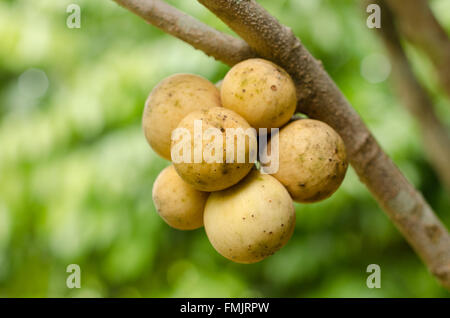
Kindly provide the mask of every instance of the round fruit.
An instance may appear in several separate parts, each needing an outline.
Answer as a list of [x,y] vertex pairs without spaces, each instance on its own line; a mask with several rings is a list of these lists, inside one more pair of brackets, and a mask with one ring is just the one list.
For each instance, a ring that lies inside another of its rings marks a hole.
[[204,225],[208,238],[215,249],[223,256],[235,262],[242,263],[252,263],[260,261],[277,251],[287,243],[293,233],[295,225],[295,212],[292,200],[288,193],[281,183],[271,176],[262,174],[254,169],[246,178],[236,185],[228,189],[212,193],[207,201],[204,214]]
[[193,188],[181,179],[175,170],[173,164],[162,171],[157,178],[153,186],[152,195],[156,208],[159,214],[166,223],[172,227],[181,230],[191,230],[199,228],[203,226],[203,214],[206,201],[208,197],[209,193],[198,191]]
[[[250,151],[256,155],[256,133],[243,118],[231,110],[220,107],[216,107],[190,113],[177,126],[177,130],[186,132],[179,138],[174,134],[172,141],[172,158],[175,168],[180,176],[188,183],[198,190],[211,192],[227,188],[235,184],[245,177],[255,164],[251,159]],[[227,159],[227,147],[233,150],[234,156],[230,151]],[[215,132],[217,135],[208,135],[209,132]],[[234,134],[233,129],[241,129]],[[255,141],[252,146],[251,140]],[[245,131],[249,134],[244,135]],[[238,143],[239,138],[242,142]]]
[[278,128],[285,124],[291,118],[295,111],[297,102],[295,86],[291,78],[287,72],[280,67],[268,61],[261,59],[250,59],[237,64],[228,72],[223,81],[221,87],[221,98],[224,107],[233,110],[241,115],[249,122],[252,127],[258,128]]
[[170,150],[171,132],[186,115],[195,110],[221,106],[219,89],[215,85],[200,76],[189,74],[175,74],[161,81],[151,92],[146,102],[142,123],[145,135],[148,142],[155,152],[164,158],[170,160]]
[[[279,135],[279,170],[272,175],[281,182],[287,189],[291,195],[294,201],[308,203],[322,200],[332,195],[338,188],[344,179],[348,165],[346,158],[346,153],[344,143],[340,136],[328,125],[320,121],[309,119],[302,119],[292,122],[280,130]],[[268,144],[268,152],[271,152],[272,139]]]

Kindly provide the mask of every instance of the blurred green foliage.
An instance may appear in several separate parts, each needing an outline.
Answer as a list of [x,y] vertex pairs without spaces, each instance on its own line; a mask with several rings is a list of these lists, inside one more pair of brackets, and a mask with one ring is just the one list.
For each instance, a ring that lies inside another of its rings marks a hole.
[[[152,185],[159,171],[169,163],[158,158],[145,141],[140,125],[144,101],[154,85],[166,76],[179,72],[198,73],[214,82],[222,78],[228,68],[178,40],[163,33],[109,0],[95,1],[82,0],[36,1],[0,1],[0,297],[212,297],[448,297],[449,293],[440,287],[391,223],[351,168],[340,190],[327,201],[310,205],[297,205],[297,227],[292,240],[279,252],[265,261],[252,265],[234,264],[217,254],[208,242],[203,229],[190,232],[172,230],[157,216],[151,198]],[[396,99],[389,80],[373,84],[361,75],[360,68],[365,57],[385,52],[374,31],[366,28],[366,12],[358,0],[265,0],[259,2],[285,24],[290,26],[310,51],[319,59],[401,170],[422,192],[446,225],[450,226],[450,200],[426,159],[417,125]],[[421,80],[430,92],[441,119],[450,125],[449,103],[439,87],[432,65],[421,52],[407,45],[407,51]],[[225,25],[195,1],[173,0],[172,4],[222,31],[230,32]],[[81,289],[67,289],[66,284],[66,265],[80,264],[82,272]],[[436,0],[431,3],[441,23],[450,31],[450,1]],[[81,5],[81,29],[68,29],[66,8],[71,2]],[[368,289],[366,267],[373,263],[381,265],[381,289]]]

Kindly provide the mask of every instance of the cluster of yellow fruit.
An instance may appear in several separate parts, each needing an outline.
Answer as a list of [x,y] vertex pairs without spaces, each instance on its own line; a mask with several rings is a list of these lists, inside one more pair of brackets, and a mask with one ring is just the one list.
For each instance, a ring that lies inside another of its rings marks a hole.
[[[171,160],[176,142],[172,135],[175,128],[182,128],[193,136],[198,133],[194,126],[195,121],[202,121],[201,134],[211,128],[219,129],[226,141],[228,128],[267,128],[280,128],[278,135],[278,170],[271,175],[260,172],[254,162],[227,162],[225,148],[223,146],[223,162],[209,162],[203,158],[199,161],[191,160],[176,162],[162,171],[154,183],[152,194],[158,212],[165,222],[176,229],[185,230],[196,229],[203,226],[212,245],[222,256],[239,263],[254,263],[271,255],[285,245],[292,235],[295,225],[295,212],[293,201],[306,203],[319,201],[328,197],[340,186],[348,167],[344,144],[341,138],[331,127],[320,121],[308,119],[291,120],[296,110],[297,99],[295,86],[289,74],[279,66],[263,59],[250,59],[235,65],[217,86],[199,76],[187,74],[176,74],[164,80],[154,88],[147,99],[143,117],[143,126],[146,138],[153,150],[164,158]],[[202,149],[212,149],[213,139],[201,140]],[[245,158],[250,158],[249,140],[245,139]],[[267,154],[272,149],[270,140],[267,145]],[[193,137],[192,146],[196,142]]]

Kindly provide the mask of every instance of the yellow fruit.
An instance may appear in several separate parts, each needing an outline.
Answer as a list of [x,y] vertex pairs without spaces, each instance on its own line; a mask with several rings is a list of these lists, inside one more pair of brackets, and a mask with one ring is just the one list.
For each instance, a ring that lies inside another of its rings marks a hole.
[[[287,189],[295,201],[304,203],[320,201],[332,195],[338,188],[344,179],[348,165],[344,143],[340,136],[328,125],[320,121],[309,119],[301,119],[292,122],[280,130],[279,135],[279,170],[272,175],[281,182]],[[268,144],[269,154],[272,140]]]
[[[231,128],[241,128],[243,133],[249,129],[254,133],[249,135],[254,137],[255,145],[254,149],[256,154],[256,134],[242,117],[230,110],[222,107],[216,107],[190,113],[179,124],[177,128],[185,130],[189,138],[185,140],[181,137],[172,140],[172,156],[175,168],[182,179],[198,190],[211,192],[221,190],[229,187],[235,184],[245,177],[254,165],[250,160],[250,142],[251,138],[242,134],[243,142],[243,147],[237,148],[236,137],[227,142],[227,136],[232,136],[229,130]],[[201,147],[200,156],[198,162],[195,162],[195,143],[196,137]],[[234,162],[227,161],[227,144],[230,144],[234,151],[234,156],[230,157]],[[214,127],[218,133],[218,137],[204,137],[206,132]],[[194,133],[196,121],[201,123],[200,135]],[[187,141],[188,148],[188,155],[185,154],[185,150],[181,146]],[[174,156],[182,157],[186,155],[188,160],[181,158],[182,160],[174,159]],[[241,154],[243,158],[242,162],[237,162],[238,154]],[[207,158],[204,154],[212,154],[214,161]],[[222,149],[215,147],[220,145]]]
[[146,139],[155,152],[164,158],[170,161],[170,152],[171,132],[185,116],[195,110],[204,109],[221,106],[219,89],[215,85],[200,76],[189,74],[175,74],[161,81],[151,92],[146,102],[142,123]]
[[181,179],[176,172],[173,164],[162,171],[157,178],[153,186],[152,195],[154,203],[159,214],[166,223],[172,227],[181,230],[191,230],[199,228],[203,226],[203,217],[204,207],[209,193],[198,191],[193,188]]
[[280,67],[268,61],[261,59],[250,59],[235,65],[226,75],[221,85],[221,97],[223,106],[236,112],[246,119],[252,127],[257,129],[262,128],[276,128],[280,127],[289,121],[295,111],[297,102],[295,85],[287,72]]
[[295,225],[295,212],[292,200],[285,188],[273,176],[261,174],[258,170],[253,170],[246,178],[236,185],[228,189],[212,193],[207,201],[204,216],[204,225],[206,233],[213,247],[223,256],[235,262],[242,263],[252,263],[260,261],[274,253],[286,244],[292,235]]

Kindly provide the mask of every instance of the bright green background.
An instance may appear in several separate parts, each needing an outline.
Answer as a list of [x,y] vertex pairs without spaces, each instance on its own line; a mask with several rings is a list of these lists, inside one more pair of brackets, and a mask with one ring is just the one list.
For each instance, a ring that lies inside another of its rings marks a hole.
[[[297,226],[293,238],[281,251],[264,261],[253,265],[234,264],[217,254],[208,242],[203,229],[182,233],[170,228],[156,214],[151,197],[152,184],[158,173],[168,162],[158,158],[148,146],[141,131],[140,120],[145,99],[154,85],[166,76],[179,72],[197,73],[215,82],[223,77],[228,68],[178,40],[166,35],[109,0],[74,0],[2,1],[0,5],[0,296],[123,297],[244,297],[251,296],[294,297],[449,297],[449,293],[442,289],[399,234],[351,169],[339,191],[325,202],[309,205],[297,205]],[[324,63],[325,67],[401,170],[421,191],[446,225],[450,226],[450,201],[425,157],[417,125],[396,99],[389,80],[376,84],[369,83],[360,73],[362,59],[374,53],[385,54],[375,32],[365,26],[366,14],[359,1],[305,0],[259,1],[285,24],[290,26],[310,51]],[[439,87],[432,66],[422,53],[408,46],[407,50],[422,81],[428,87],[441,119],[450,124],[450,106]],[[27,93],[35,83],[19,86],[19,75],[31,68],[43,69],[49,80],[49,89],[41,98],[34,98]],[[169,1],[216,28],[229,32],[223,24],[194,0]],[[66,28],[66,6],[75,2],[82,7],[82,29]],[[82,270],[82,289],[72,290],[66,287],[66,265],[79,264]],[[450,0],[432,1],[433,9],[443,25],[450,31]],[[366,288],[366,267],[373,263],[381,265],[381,289]]]

